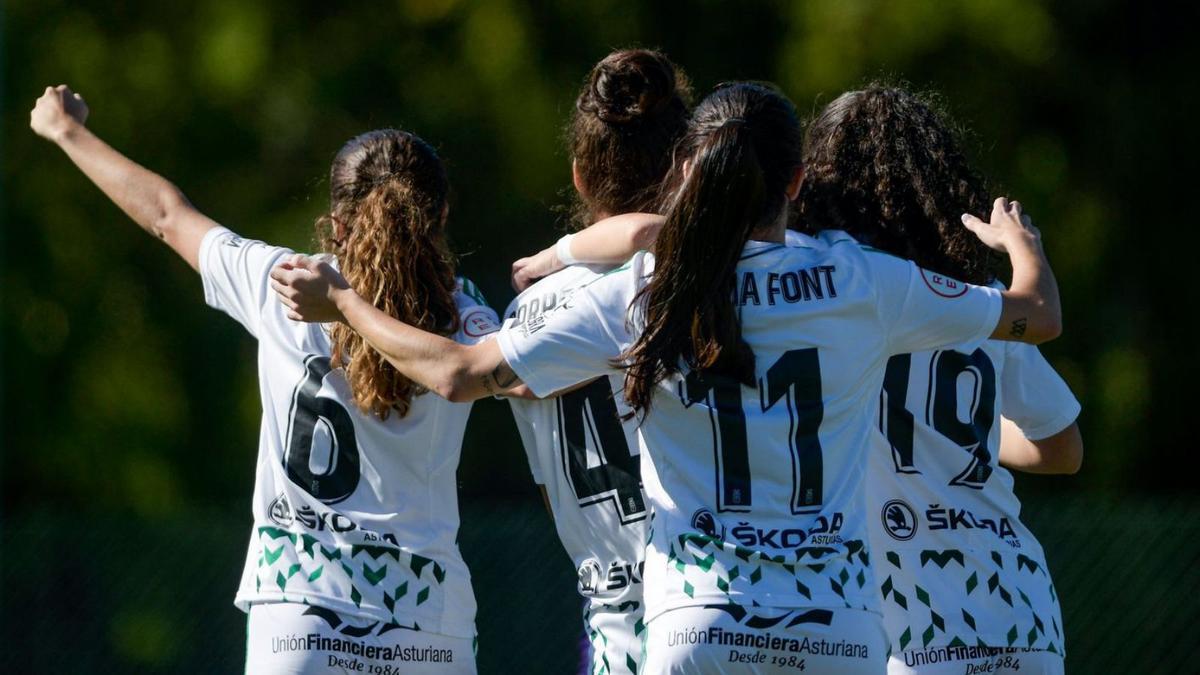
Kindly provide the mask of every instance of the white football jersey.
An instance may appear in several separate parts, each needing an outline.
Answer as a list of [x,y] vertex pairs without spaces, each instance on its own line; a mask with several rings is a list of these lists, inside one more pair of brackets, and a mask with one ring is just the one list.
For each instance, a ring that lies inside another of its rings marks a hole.
[[[470,405],[452,403],[431,394],[414,397],[408,414],[382,420],[358,410],[342,369],[330,370],[331,343],[323,325],[290,321],[269,286],[268,272],[291,250],[241,238],[223,227],[210,231],[201,244],[200,267],[206,302],[237,320],[258,340],[258,377],[263,410],[253,503],[254,522],[245,568],[235,603],[244,610],[257,601],[302,602],[349,614],[453,636],[473,637],[475,606],[468,571],[456,544],[459,522],[455,476]],[[498,328],[496,314],[479,299],[471,282],[463,281],[456,298],[463,324],[453,338],[464,345],[480,341]]]
[[[692,372],[660,382],[651,411],[639,428],[642,477],[651,511],[645,572],[646,621],[667,610],[685,606],[736,603],[744,606],[857,608],[879,611],[878,593],[868,562],[864,475],[885,364],[889,355],[987,339],[997,323],[1001,305],[998,291],[960,284],[923,271],[912,263],[863,247],[842,232],[828,232],[794,247],[764,242],[748,242],[736,269],[735,294],[744,338],[756,354],[757,386]],[[497,339],[508,363],[536,394],[543,395],[612,371],[611,361],[632,344],[644,324],[639,308],[629,306],[653,269],[653,256],[639,253],[627,266],[596,281],[543,318],[500,332]]]
[[957,646],[1017,647],[1047,650],[1063,655],[1064,639],[1059,604],[1041,546],[1019,519],[1020,504],[1013,491],[1013,476],[998,464],[1001,415],[1010,418],[1028,438],[1037,440],[1060,432],[1075,420],[1081,408],[1063,380],[1032,345],[989,340],[977,348],[949,349],[894,356],[889,360],[880,402],[878,425],[886,437],[871,454],[868,488],[872,551],[882,592],[885,624],[894,651]]
[[[558,534],[578,573],[578,589],[596,610],[601,604],[610,609],[635,610],[642,604],[641,587],[647,512],[640,476],[636,421],[621,422],[629,410],[621,395],[624,378],[619,374],[598,378],[582,388],[558,397],[538,400],[509,399],[535,481],[546,489]],[[504,326],[510,330],[545,320],[543,315],[570,301],[575,292],[602,277],[612,267],[574,265],[537,282],[514,299],[505,312]]]

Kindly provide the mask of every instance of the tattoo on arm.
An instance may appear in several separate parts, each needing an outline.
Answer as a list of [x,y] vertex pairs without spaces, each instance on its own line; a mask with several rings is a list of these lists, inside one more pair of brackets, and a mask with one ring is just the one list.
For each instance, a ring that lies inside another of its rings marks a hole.
[[492,378],[501,389],[508,389],[520,383],[520,379],[505,361],[501,361],[491,373]]
[[481,382],[486,391],[493,396],[498,396],[503,395],[506,390],[521,384],[521,380],[515,373],[507,363],[502,361],[490,374],[486,374],[481,378]]
[[1027,318],[1020,318],[1013,321],[1010,331],[1010,335],[1013,337],[1020,337],[1025,334],[1027,327]]
[[498,393],[492,381],[493,380],[492,375],[488,374],[481,377],[481,383],[490,396],[497,396]]

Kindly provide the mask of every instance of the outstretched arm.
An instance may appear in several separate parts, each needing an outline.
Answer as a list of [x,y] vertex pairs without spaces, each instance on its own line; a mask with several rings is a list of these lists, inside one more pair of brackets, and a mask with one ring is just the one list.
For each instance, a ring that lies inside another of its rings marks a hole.
[[512,285],[519,293],[539,279],[575,263],[616,264],[624,262],[638,251],[649,249],[653,244],[665,220],[664,216],[647,213],[629,213],[603,219],[577,233],[566,235],[555,244],[532,256],[519,259],[512,265]]
[[84,100],[65,85],[47,88],[32,110],[30,124],[34,132],[59,146],[86,176],[93,182],[123,211],[147,232],[164,241],[195,269],[199,269],[199,249],[205,233],[219,225],[194,208],[178,188],[161,176],[148,170],[121,154],[92,133],[85,125],[89,110]]
[[471,401],[491,395],[520,394],[527,389],[505,361],[495,339],[468,346],[408,325],[386,314],[358,295],[338,272],[327,264],[297,254],[271,271],[271,284],[288,310],[290,319],[314,322],[342,321],[346,323],[405,376],[446,399],[455,402]]
[[1003,305],[1000,318],[992,337],[994,339],[1038,344],[1057,338],[1062,332],[1061,305],[1056,281],[1042,247],[1040,233],[1029,217],[1022,213],[1020,202],[999,198],[995,202],[990,222],[985,222],[970,214],[963,214],[963,223],[988,246],[1009,255],[1013,270],[1013,279],[1010,289],[1002,293]]
[[1029,473],[1048,474],[1073,474],[1078,472],[1082,464],[1083,456],[1083,443],[1081,434],[1077,423],[1073,423],[1063,430],[1044,439],[1029,440],[1014,423],[1006,418],[1001,418],[1001,439],[999,455],[1000,463],[1005,467]]

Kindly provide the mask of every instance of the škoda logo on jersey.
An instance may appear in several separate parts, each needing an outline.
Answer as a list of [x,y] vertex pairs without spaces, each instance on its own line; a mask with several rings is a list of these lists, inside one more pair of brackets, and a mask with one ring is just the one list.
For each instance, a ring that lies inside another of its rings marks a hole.
[[[324,510],[320,511],[302,503],[299,509],[293,509],[287,495],[280,494],[266,509],[266,517],[279,526],[288,527],[297,522],[308,530],[338,532],[352,532],[359,529],[358,523],[333,510]],[[362,536],[369,542],[380,538],[378,533],[362,529]],[[395,537],[390,534],[383,534],[382,538],[395,544]]]
[[[747,522],[740,522],[727,531],[730,537],[742,546],[749,548],[795,548],[805,544],[812,545],[831,545],[843,543],[840,533],[844,520],[843,513],[837,512],[830,516],[820,515],[816,517],[814,526],[808,530],[797,528],[765,528],[756,527]],[[722,540],[726,538],[726,528],[708,508],[701,508],[694,513],[691,522],[693,528],[707,536]]]
[[596,559],[588,559],[581,564],[577,572],[579,592],[586,596],[590,596],[622,590],[632,584],[641,584],[644,568],[644,562],[630,563],[623,561],[612,561],[606,574]]
[[908,541],[915,536],[917,529],[917,515],[913,508],[902,500],[894,499],[885,503],[881,511],[881,517],[885,531],[893,538],[900,541]]
[[[989,531],[1014,548],[1020,548],[1021,544],[1010,521],[1007,517],[992,518],[980,517],[970,510],[953,507],[944,507],[939,504],[930,504],[924,513],[927,529],[931,532],[981,529]],[[880,515],[885,531],[894,539],[901,541],[911,540],[917,533],[920,523],[917,512],[906,502],[900,499],[893,499],[886,502],[881,509]]]
[[937,273],[926,270],[921,267],[920,271],[925,284],[936,294],[942,297],[949,298],[955,298],[964,295],[968,289],[968,284],[956,280]]

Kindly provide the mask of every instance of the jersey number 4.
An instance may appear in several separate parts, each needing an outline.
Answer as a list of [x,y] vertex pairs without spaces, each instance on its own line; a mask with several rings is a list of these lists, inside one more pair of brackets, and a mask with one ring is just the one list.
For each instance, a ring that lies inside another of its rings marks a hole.
[[[309,356],[305,362],[305,376],[294,390],[293,395],[288,443],[284,461],[288,478],[325,504],[333,504],[343,501],[353,493],[360,480],[359,452],[352,420],[346,409],[337,400],[317,395],[325,377],[331,370],[329,357]],[[314,444],[329,448],[323,471],[314,471],[312,458]]]
[[[600,378],[583,387],[560,396],[557,401],[565,471],[581,507],[613,500],[622,524],[643,520],[646,514],[640,476],[639,458],[631,454],[608,378]],[[597,466],[588,466],[588,439],[601,460]]]
[[[930,363],[929,384],[925,406],[926,423],[943,436],[962,447],[970,456],[968,464],[949,484],[982,490],[993,471],[988,441],[994,422],[996,379],[994,365],[981,348],[969,355],[954,351],[938,351],[933,353]],[[881,426],[890,442],[897,473],[919,473],[914,460],[914,416],[907,406],[907,401],[912,361],[910,353],[891,357],[887,364],[881,400]],[[969,422],[959,418],[958,383],[965,374],[973,379],[974,395],[968,411]]]
[[[789,415],[792,485],[791,509],[793,514],[819,512],[823,502],[823,456],[818,433],[824,414],[822,397],[820,364],[816,347],[785,352],[758,381],[759,407],[763,413],[783,402]],[[718,511],[746,512],[750,510],[753,497],[749,461],[746,412],[743,406],[742,385],[733,379],[690,371],[681,385],[680,394],[685,408],[704,401],[714,421],[714,450],[716,465]]]

